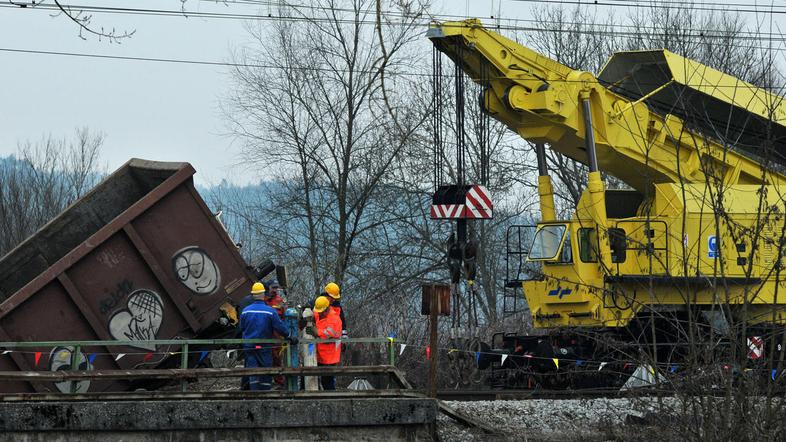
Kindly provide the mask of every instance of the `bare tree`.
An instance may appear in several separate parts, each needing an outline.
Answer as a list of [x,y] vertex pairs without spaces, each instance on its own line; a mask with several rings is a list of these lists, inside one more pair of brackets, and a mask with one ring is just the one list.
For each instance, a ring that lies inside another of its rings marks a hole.
[[0,255],[4,254],[30,235],[94,186],[106,171],[99,164],[101,146],[105,137],[99,133],[92,133],[86,128],[76,129],[73,139],[56,139],[50,135],[37,142],[28,141],[20,144],[17,155],[6,158],[0,162]]

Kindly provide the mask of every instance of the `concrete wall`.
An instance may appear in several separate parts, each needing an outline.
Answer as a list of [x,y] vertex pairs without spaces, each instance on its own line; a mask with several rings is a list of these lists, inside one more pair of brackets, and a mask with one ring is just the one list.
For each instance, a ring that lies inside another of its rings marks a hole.
[[119,440],[128,441],[159,441],[182,440],[206,441],[285,440],[344,440],[348,441],[403,440],[409,441],[432,440],[436,425],[437,406],[434,400],[420,398],[364,398],[360,399],[272,399],[115,401],[10,402],[0,403],[0,428],[5,429],[1,439],[12,441],[44,441],[48,442],[72,440],[89,441]]

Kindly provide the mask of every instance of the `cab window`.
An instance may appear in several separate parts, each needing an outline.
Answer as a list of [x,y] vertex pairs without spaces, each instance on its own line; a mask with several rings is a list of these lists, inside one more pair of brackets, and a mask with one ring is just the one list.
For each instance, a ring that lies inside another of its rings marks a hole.
[[578,243],[581,262],[590,263],[597,262],[598,258],[597,257],[598,241],[596,228],[578,228]]
[[568,231],[565,238],[557,260],[554,262],[563,264],[566,263],[573,263],[573,259],[570,230]]
[[551,261],[557,259],[560,251],[560,246],[567,230],[567,226],[563,224],[555,224],[553,225],[544,225],[536,231],[528,257],[531,260],[546,260]]
[[608,231],[611,253],[612,263],[622,263],[626,261],[627,243],[627,239],[625,230],[620,228],[609,228]]

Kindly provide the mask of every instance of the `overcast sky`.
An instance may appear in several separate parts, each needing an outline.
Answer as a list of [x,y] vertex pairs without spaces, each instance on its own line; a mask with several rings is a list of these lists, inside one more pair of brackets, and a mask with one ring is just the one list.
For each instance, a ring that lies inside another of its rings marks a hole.
[[[231,85],[227,67],[83,58],[53,55],[38,55],[0,51],[3,82],[0,88],[0,157],[14,153],[19,141],[39,139],[48,133],[58,137],[72,136],[75,128],[84,126],[107,135],[102,157],[111,171],[132,157],[160,160],[187,161],[195,165],[199,184],[218,183],[222,178],[235,183],[258,181],[246,168],[240,166],[239,150],[231,138],[221,135],[226,129],[217,103]],[[115,45],[88,35],[85,41],[79,37],[77,26],[65,17],[51,17],[51,11],[10,6],[8,0],[0,0],[0,49],[17,49],[228,62],[230,50],[247,42],[242,20],[193,18],[119,14],[94,14],[94,26],[136,31],[133,37]],[[80,0],[62,0],[74,4],[176,10],[180,8],[180,0]],[[487,17],[492,11],[492,0],[438,1],[438,12]],[[276,12],[268,6],[228,5],[202,0],[188,0],[185,7],[191,10],[246,14]],[[504,0],[501,5],[503,18],[530,18],[530,2]]]

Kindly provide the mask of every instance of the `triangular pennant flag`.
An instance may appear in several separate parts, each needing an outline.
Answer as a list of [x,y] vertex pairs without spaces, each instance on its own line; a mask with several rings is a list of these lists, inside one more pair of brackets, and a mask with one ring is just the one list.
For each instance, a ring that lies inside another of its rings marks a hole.
[[476,352],[476,364],[478,365],[480,364],[480,360],[481,354],[480,352]]
[[88,356],[88,360],[90,364],[94,364],[93,363],[96,358],[96,353],[93,353]]
[[[41,356],[42,352],[38,351],[40,352],[35,352],[35,365],[36,367],[39,363]],[[774,380],[774,376],[773,374],[773,378]],[[773,371],[774,373],[774,370]]]
[[583,365],[584,361],[582,360],[576,360],[575,363],[578,368],[580,366]]
[[400,348],[399,355],[402,355],[407,345],[408,344],[400,344]]
[[201,363],[208,355],[209,353],[209,351],[205,350],[201,352],[197,364]]
[[607,363],[608,362],[601,362],[599,366],[598,371],[601,371],[603,368]]
[[2,354],[3,355],[4,355],[8,354],[12,352],[11,350],[4,350]]
[[118,361],[126,355],[123,353],[121,353],[116,356],[115,361]]
[[776,369],[772,369],[771,372],[771,377],[773,381],[775,380],[777,371]]
[[431,353],[430,346],[426,346],[426,359],[429,360],[430,358]]
[[501,365],[504,365],[505,361],[506,360],[508,356],[507,354],[503,354],[501,357]]
[[559,369],[559,359],[557,358],[552,358],[553,361],[557,369]]
[[309,343],[308,345],[308,349],[309,355],[312,355],[314,352],[314,348],[315,344],[313,343]]
[[226,356],[228,359],[232,357],[232,354],[236,351],[234,350],[230,350],[226,352]]
[[335,348],[338,349],[341,345],[341,341],[339,340],[335,342]]
[[257,345],[256,344],[255,349],[261,349],[262,347],[261,345]]
[[143,361],[145,362],[149,362],[153,357],[153,352],[149,352],[143,357]]
[[393,331],[388,335],[390,339],[395,339],[396,337],[396,333],[397,332]]
[[672,373],[676,373],[677,369],[677,365],[676,364],[672,364],[669,371]]

